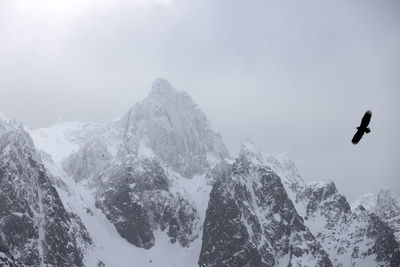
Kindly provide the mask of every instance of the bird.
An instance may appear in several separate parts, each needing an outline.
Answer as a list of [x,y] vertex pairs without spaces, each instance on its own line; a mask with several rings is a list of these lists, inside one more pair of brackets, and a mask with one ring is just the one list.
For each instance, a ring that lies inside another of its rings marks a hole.
[[355,146],[360,141],[364,134],[364,133],[368,133],[367,134],[371,132],[370,128],[368,126],[370,122],[372,114],[373,113],[369,110],[367,111],[366,111],[361,121],[361,123],[359,127],[356,127],[357,131],[353,137],[352,140],[352,142]]

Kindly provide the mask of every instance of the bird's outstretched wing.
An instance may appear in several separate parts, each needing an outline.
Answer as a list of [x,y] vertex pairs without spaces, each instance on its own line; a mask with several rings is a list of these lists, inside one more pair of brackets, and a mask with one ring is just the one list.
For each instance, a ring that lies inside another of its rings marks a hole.
[[360,129],[355,133],[355,134],[352,139],[352,143],[355,144],[357,144],[361,139],[364,134],[364,130]]
[[369,124],[371,119],[372,113],[369,109],[364,115],[361,122],[360,127],[360,128],[364,128],[364,129],[368,127]]

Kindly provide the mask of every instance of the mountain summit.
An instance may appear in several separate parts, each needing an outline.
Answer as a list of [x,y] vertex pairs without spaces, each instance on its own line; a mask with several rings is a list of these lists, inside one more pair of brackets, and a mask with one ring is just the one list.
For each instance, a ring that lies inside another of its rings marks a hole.
[[165,99],[172,98],[178,94],[178,93],[182,94],[186,94],[183,92],[178,92],[178,90],[173,87],[169,81],[163,78],[157,78],[152,84],[151,89],[149,93],[149,98],[153,98],[158,97]]
[[166,79],[157,79],[153,84],[150,92],[147,98],[142,102],[136,105],[122,118],[121,123],[125,138],[132,139],[133,142],[140,143],[149,148],[159,157],[176,171],[186,177],[192,177],[197,173],[201,173],[205,171],[214,160],[220,160],[229,156],[228,151],[223,143],[222,138],[218,133],[214,132],[208,119],[187,93],[176,90]]
[[8,120],[0,111],[0,122],[8,121]]

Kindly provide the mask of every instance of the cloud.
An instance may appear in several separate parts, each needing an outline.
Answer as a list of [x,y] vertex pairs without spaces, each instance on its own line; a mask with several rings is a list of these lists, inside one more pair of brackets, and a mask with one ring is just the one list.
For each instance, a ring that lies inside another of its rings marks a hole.
[[[166,78],[180,90],[186,90],[208,115],[215,129],[220,131],[233,154],[237,153],[241,141],[248,136],[263,148],[274,153],[286,151],[294,156],[306,179],[313,180],[324,178],[334,179],[342,191],[351,196],[383,186],[400,188],[396,171],[399,142],[396,134],[400,129],[398,107],[400,77],[398,73],[400,58],[399,4],[395,1],[376,2],[320,1],[297,2],[287,1],[234,1],[150,0],[22,1],[0,1],[0,111],[9,117],[15,117],[33,128],[49,125],[59,117],[69,120],[88,120],[107,122],[125,113],[132,105],[145,97],[153,80],[161,76]],[[354,147],[350,142],[355,127],[366,108],[373,111],[372,134],[358,146]]]

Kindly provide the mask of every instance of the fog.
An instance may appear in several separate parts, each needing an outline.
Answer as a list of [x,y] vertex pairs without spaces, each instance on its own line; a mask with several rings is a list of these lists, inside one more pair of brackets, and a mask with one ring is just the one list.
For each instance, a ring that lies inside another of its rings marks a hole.
[[[0,111],[8,117],[17,119],[32,129],[48,126],[60,118],[66,120],[93,121],[105,123],[123,115],[131,106],[145,98],[154,79],[161,77],[168,79],[177,89],[187,91],[207,115],[216,131],[221,133],[232,155],[236,155],[242,141],[248,136],[261,148],[271,153],[289,152],[295,160],[303,177],[308,181],[331,179],[350,201],[363,192],[376,192],[385,185],[400,196],[400,179],[397,169],[400,160],[400,114],[398,104],[400,96],[400,5],[398,1],[255,1],[127,0],[107,1],[103,0],[35,1],[2,0],[0,4]],[[350,141],[366,109],[372,110],[371,132],[355,147]]]

